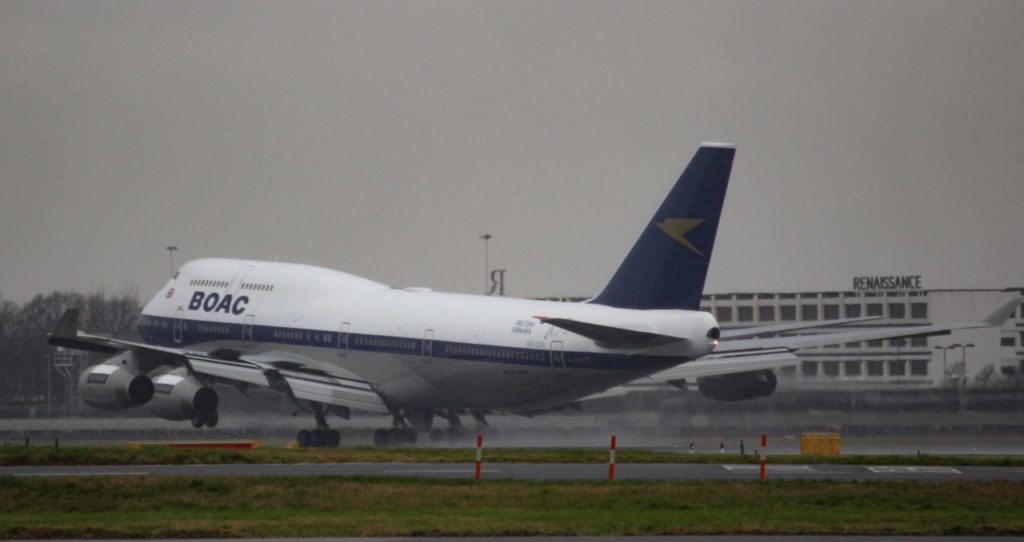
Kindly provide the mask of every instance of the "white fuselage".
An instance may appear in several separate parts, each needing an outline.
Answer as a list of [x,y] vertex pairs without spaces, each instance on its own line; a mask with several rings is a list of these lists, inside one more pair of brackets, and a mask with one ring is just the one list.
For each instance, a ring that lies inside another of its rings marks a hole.
[[[515,411],[530,411],[562,406],[580,398],[705,355],[714,348],[706,332],[717,325],[709,314],[692,311],[637,311],[584,303],[568,303],[431,292],[426,290],[395,288],[340,272],[306,265],[221,259],[191,261],[145,306],[139,328],[146,342],[199,352],[234,351],[250,359],[276,363],[292,362],[305,368],[367,381],[392,407],[464,408]],[[537,320],[537,315],[615,324],[670,326],[688,339],[668,345],[635,349],[605,348],[588,339]]]

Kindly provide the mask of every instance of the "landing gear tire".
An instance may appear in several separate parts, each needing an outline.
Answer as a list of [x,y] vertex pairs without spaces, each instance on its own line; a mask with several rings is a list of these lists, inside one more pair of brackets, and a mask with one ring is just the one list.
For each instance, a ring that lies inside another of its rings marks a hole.
[[416,444],[418,439],[418,435],[416,430],[412,428],[405,428],[401,432],[402,443],[408,445],[412,445]]
[[339,431],[333,429],[321,430],[322,429],[308,430],[303,429],[298,433],[296,440],[300,448],[319,447],[334,448],[339,446],[341,439]]
[[192,426],[197,429],[203,427],[204,423],[203,419],[199,417],[193,417],[190,421]]
[[331,429],[324,432],[325,438],[325,447],[335,448],[339,446],[341,441],[341,437],[339,431],[335,429]]
[[412,428],[393,428],[389,429],[379,429],[374,432],[374,446],[381,447],[412,445],[416,444],[418,437],[416,430]]

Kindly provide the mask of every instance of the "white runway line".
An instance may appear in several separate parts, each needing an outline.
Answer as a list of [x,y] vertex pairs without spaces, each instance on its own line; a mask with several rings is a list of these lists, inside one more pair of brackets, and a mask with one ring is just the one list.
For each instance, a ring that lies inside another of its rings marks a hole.
[[[475,472],[471,469],[409,469],[407,470],[383,470],[382,473],[389,474],[452,474],[450,473],[471,475]],[[482,474],[497,473],[502,472],[499,470],[491,470],[486,469],[482,470]]]
[[[773,466],[769,463],[766,467],[766,471],[770,473],[773,472],[783,474],[817,473],[819,471],[808,465],[779,465]],[[725,469],[734,472],[759,472],[759,465],[720,465]]]
[[868,466],[867,469],[873,473],[882,474],[905,474],[909,473],[914,474],[962,474],[962,472],[952,467],[932,466]]
[[19,473],[12,473],[12,476],[21,477],[42,477],[46,476],[55,477],[59,476],[63,477],[78,476],[144,476],[150,473],[141,471],[137,472],[115,472],[84,472],[36,473],[27,472]]

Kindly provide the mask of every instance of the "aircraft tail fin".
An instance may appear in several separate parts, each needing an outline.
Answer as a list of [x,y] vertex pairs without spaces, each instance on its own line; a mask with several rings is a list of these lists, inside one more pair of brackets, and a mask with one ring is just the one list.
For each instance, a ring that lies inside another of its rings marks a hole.
[[732,144],[703,143],[604,290],[589,302],[620,308],[641,309],[698,309],[703,289],[736,148]]

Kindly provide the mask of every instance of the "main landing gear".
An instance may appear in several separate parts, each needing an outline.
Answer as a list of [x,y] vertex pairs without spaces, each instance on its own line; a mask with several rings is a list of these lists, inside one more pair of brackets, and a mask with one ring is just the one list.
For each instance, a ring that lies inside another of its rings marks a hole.
[[402,446],[415,445],[418,439],[418,434],[416,428],[411,425],[402,414],[393,413],[392,427],[389,429],[377,429],[374,433],[374,444],[378,447]]
[[[431,444],[456,444],[465,443],[470,434],[462,425],[458,411],[454,409],[419,409],[406,408],[392,412],[393,421],[390,429],[377,429],[374,433],[374,443],[376,447],[409,446],[417,444],[419,432],[428,433]],[[471,411],[475,421],[476,430],[482,432],[489,427],[484,411]],[[440,418],[448,422],[448,428],[432,428],[434,417]]]
[[310,430],[304,429],[298,432],[296,439],[300,448],[317,447],[334,448],[339,446],[341,439],[339,431],[335,429],[330,429],[326,421],[327,406],[317,403],[312,403],[317,426],[316,429]]

